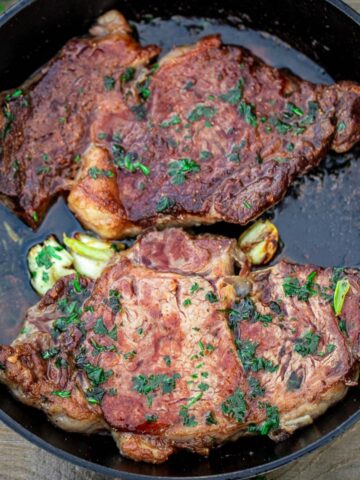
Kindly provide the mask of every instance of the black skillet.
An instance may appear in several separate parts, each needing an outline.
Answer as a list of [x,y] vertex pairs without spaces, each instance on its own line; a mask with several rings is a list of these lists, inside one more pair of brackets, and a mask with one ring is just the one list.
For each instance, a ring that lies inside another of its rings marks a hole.
[[[0,19],[0,90],[15,87],[55,54],[70,37],[84,34],[96,17],[110,8],[117,7],[135,24],[142,43],[159,43],[165,52],[175,44],[191,43],[204,34],[222,32],[224,42],[244,45],[269,62],[279,67],[286,66],[305,78],[317,82],[345,79],[360,81],[360,16],[338,0],[208,0],[205,5],[201,1],[111,0],[22,0]],[[332,408],[312,425],[298,432],[285,442],[276,444],[265,438],[240,440],[215,450],[206,459],[187,453],[178,454],[165,464],[158,466],[137,463],[121,458],[111,438],[98,436],[88,437],[66,433],[52,426],[43,414],[20,404],[2,387],[0,391],[0,419],[33,443],[65,459],[98,472],[122,478],[137,478],[141,476],[152,478],[248,478],[284,465],[325,444],[345,430],[360,418],[360,392],[356,388],[351,390],[344,401]],[[332,265],[360,266],[360,164],[357,160],[360,149],[355,149],[350,153],[342,156],[328,155],[321,168],[296,183],[281,204],[268,213],[280,230],[283,246],[277,258],[286,257],[301,263],[314,263],[325,266]],[[81,229],[61,198],[53,207],[37,232],[33,232],[1,205],[0,214],[0,342],[9,343],[21,328],[21,319],[26,308],[38,299],[31,289],[26,274],[26,250],[51,232],[61,237],[63,231],[70,233]],[[236,237],[242,229],[220,223],[206,230]]]

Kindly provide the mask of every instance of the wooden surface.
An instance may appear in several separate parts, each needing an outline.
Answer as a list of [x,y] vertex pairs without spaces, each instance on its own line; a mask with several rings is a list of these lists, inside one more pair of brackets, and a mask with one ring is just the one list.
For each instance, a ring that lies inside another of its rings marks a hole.
[[[34,446],[0,423],[0,480],[105,480],[110,477],[98,475],[65,462]],[[304,457],[290,466],[267,475],[267,480],[356,480],[360,479],[360,422],[354,427],[332,443],[324,448]],[[345,2],[352,6],[360,12],[360,0],[349,0]]]

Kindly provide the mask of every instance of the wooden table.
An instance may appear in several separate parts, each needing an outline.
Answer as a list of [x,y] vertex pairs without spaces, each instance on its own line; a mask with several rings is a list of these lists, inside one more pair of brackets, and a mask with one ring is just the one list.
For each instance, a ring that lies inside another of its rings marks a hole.
[[[108,477],[90,472],[59,459],[33,445],[0,423],[0,480],[106,480]],[[274,479],[279,480],[356,480],[360,479],[360,422],[332,443],[324,448],[304,457],[291,465],[266,476],[268,480]],[[360,12],[360,0],[347,0],[347,3]]]

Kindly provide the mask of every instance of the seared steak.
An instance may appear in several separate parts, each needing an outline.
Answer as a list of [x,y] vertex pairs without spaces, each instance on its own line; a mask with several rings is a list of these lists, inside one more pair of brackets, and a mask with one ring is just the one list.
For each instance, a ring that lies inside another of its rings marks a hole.
[[137,234],[149,226],[186,225],[224,221],[245,225],[282,198],[293,179],[318,165],[329,148],[343,153],[360,139],[360,88],[349,81],[329,86],[311,84],[288,73],[268,66],[243,48],[222,46],[219,36],[206,37],[193,46],[177,48],[156,64],[150,64],[159,51],[156,46],[142,48],[130,35],[126,21],[115,12],[109,12],[92,31],[94,37],[71,40],[48,66],[29,85],[5,97],[2,120],[3,140],[0,170],[0,192],[15,203],[24,218],[34,226],[45,211],[51,199],[60,192],[70,191],[69,205],[84,225],[105,237],[116,238]]
[[[308,266],[297,266],[282,262],[274,267],[251,274],[244,267],[239,275],[235,275],[234,262],[238,255],[236,242],[230,239],[208,235],[193,237],[178,228],[145,234],[128,250],[117,255],[94,285],[83,279],[69,277],[59,282],[28,314],[25,332],[10,346],[0,347],[0,378],[20,400],[43,409],[61,428],[89,432],[110,430],[123,454],[134,459],[156,463],[164,461],[175,451],[184,448],[206,455],[211,447],[246,434],[268,434],[275,439],[281,439],[299,427],[309,423],[344,395],[348,386],[356,383],[358,375],[360,276],[356,270],[335,271]],[[343,306],[341,320],[335,317],[332,307],[334,287],[339,276],[347,277],[351,285]]]

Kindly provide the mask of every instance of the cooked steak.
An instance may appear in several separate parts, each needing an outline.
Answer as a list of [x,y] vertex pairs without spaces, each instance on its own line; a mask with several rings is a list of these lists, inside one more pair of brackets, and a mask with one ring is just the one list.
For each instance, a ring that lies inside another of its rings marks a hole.
[[[235,240],[208,235],[193,237],[178,228],[145,234],[128,250],[117,255],[94,285],[83,279],[69,277],[59,282],[28,314],[24,333],[10,346],[0,347],[0,378],[20,400],[43,409],[58,426],[73,431],[93,432],[101,430],[111,431],[123,455],[134,459],[156,463],[164,461],[173,453],[184,448],[206,455],[211,447],[246,434],[268,434],[274,439],[281,439],[299,427],[307,424],[344,396],[348,385],[356,384],[358,374],[360,278],[358,271],[323,269],[280,262],[277,266],[250,274],[245,266],[239,275],[235,275],[234,264],[238,254]],[[332,308],[334,285],[341,276],[346,277],[351,285],[343,305],[341,320],[336,318]]]
[[34,226],[45,211],[51,199],[60,192],[70,191],[69,205],[84,225],[105,237],[116,238],[137,234],[149,226],[186,225],[224,221],[245,225],[282,198],[293,180],[318,164],[329,149],[344,153],[360,139],[360,90],[358,84],[343,82],[329,86],[311,84],[285,71],[270,67],[243,48],[222,46],[219,36],[206,37],[193,46],[177,48],[161,59],[159,64],[150,64],[159,51],[156,46],[142,48],[130,35],[126,21],[115,12],[108,12],[92,31],[92,38],[71,40],[48,66],[22,90],[6,95],[3,107],[3,141],[0,168],[0,192],[15,203],[24,218]]
[[118,12],[110,12],[99,20],[92,30],[93,35],[88,38],[74,39],[67,43],[60,53],[21,88],[2,96],[2,113],[0,117],[1,139],[0,182],[0,190],[30,225],[36,226],[39,220],[45,213],[50,203],[57,195],[70,189],[79,166],[81,154],[90,142],[90,127],[102,97],[106,96],[111,103],[114,98],[110,88],[112,78],[119,78],[129,68],[140,68],[143,63],[147,63],[159,53],[159,47],[149,46],[142,48],[131,38],[129,25]]

